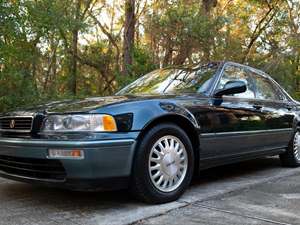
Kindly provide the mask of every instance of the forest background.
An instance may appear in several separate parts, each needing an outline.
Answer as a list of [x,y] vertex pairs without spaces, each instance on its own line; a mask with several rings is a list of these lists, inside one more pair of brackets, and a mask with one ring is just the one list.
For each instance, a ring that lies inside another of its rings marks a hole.
[[82,98],[86,96],[103,96],[112,94],[125,85],[140,76],[157,68],[182,64],[194,64],[212,61],[229,60],[254,66],[267,72],[276,80],[296,99],[300,99],[300,0],[294,0],[103,0],[0,0],[0,112],[41,101],[68,98]]

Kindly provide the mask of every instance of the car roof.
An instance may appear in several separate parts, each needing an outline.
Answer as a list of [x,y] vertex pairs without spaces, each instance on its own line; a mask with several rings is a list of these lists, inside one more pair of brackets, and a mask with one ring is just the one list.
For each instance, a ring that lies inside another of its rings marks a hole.
[[270,75],[263,71],[259,69],[252,67],[248,65],[238,63],[230,61],[224,61],[224,64],[230,64],[246,68],[251,71],[252,71],[262,76],[270,78]]
[[218,66],[222,65],[223,62],[219,61],[210,61],[212,62],[200,63],[184,65],[176,65],[160,68],[163,69],[174,69],[191,70],[195,70],[201,67],[205,66],[214,65]]
[[204,63],[200,63],[185,65],[180,65],[170,66],[162,68],[160,69],[181,69],[194,70],[204,66],[215,65],[222,67],[226,64],[237,65],[235,66],[243,67],[249,69],[249,70],[259,74],[259,75],[270,78],[270,75],[259,69],[243,64],[231,61],[226,61],[212,61]]

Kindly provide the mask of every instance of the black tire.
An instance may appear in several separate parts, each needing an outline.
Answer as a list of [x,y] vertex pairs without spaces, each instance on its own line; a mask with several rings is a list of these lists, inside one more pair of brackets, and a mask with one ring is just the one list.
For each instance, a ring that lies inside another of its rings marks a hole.
[[[165,123],[156,126],[151,129],[145,134],[143,138],[140,142],[136,150],[135,160],[134,160],[132,177],[131,182],[131,190],[133,195],[140,200],[147,203],[156,204],[164,203],[176,200],[182,195],[189,185],[191,181],[193,175],[194,165],[194,157],[193,148],[190,140],[186,133],[182,129],[176,125],[171,123]],[[156,188],[152,182],[149,173],[149,169],[148,165],[151,150],[155,143],[162,137],[167,136],[165,135],[170,135],[174,136],[180,140],[184,146],[186,150],[188,160],[186,173],[184,178],[181,184],[174,191],[168,192],[163,192]]]
[[299,131],[297,131],[290,142],[286,152],[282,154],[280,154],[280,158],[282,166],[287,167],[299,167],[300,165],[300,146],[298,146],[297,141],[298,143],[297,139],[298,139],[300,134]]

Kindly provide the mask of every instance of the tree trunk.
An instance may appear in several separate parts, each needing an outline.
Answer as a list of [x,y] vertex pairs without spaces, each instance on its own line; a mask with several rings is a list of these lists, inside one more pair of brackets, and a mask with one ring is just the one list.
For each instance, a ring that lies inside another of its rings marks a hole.
[[[72,32],[72,48],[71,63],[70,74],[71,72],[70,85],[70,90],[73,95],[76,95],[77,93],[77,66],[78,62],[77,58],[78,50],[78,37],[79,31],[78,26],[76,23],[75,27]],[[81,0],[77,0],[76,3],[75,21],[76,21],[77,23],[80,18],[80,12]]]
[[125,74],[126,75],[130,73],[130,68],[133,62],[133,50],[134,46],[135,26],[135,0],[126,0],[125,5],[125,18],[123,44],[123,70],[122,68],[123,74]]
[[269,9],[263,18],[259,21],[254,30],[250,38],[250,41],[245,51],[242,61],[242,63],[245,63],[247,60],[253,46],[262,33],[268,26],[271,22],[277,13],[278,11],[278,9],[273,8],[275,7],[270,7]]
[[218,1],[216,0],[203,0],[202,3],[202,11],[204,15],[209,16],[211,15],[211,11],[213,8],[217,6]]
[[76,95],[77,89],[77,56],[76,58],[78,51],[78,47],[77,49],[78,43],[78,30],[73,30],[72,35],[72,51],[71,68],[71,75],[70,86],[70,90],[73,95]]
[[165,67],[171,64],[173,51],[171,41],[172,40],[168,39],[167,42],[165,49],[165,55],[163,61],[163,67]]
[[178,52],[178,54],[175,58],[173,64],[176,65],[180,65],[184,64],[186,60],[190,54],[191,48],[187,46],[181,46]]
[[[212,9],[216,7],[218,2],[217,0],[203,0],[202,3],[202,11],[203,15],[207,17],[207,20],[211,20],[211,15]],[[203,52],[204,60],[207,62],[211,61],[210,60],[210,55],[211,47],[213,44],[213,40],[211,39],[207,39],[206,43],[203,47]]]

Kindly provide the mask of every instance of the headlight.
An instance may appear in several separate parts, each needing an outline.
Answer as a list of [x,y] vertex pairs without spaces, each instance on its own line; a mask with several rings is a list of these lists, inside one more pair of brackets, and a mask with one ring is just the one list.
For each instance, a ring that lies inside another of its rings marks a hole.
[[55,131],[59,132],[61,131],[66,132],[83,131],[110,132],[117,131],[116,123],[113,117],[109,115],[97,114],[93,114],[79,115],[73,114],[75,115],[54,115],[48,116],[44,122],[42,130],[44,132],[51,132]]

